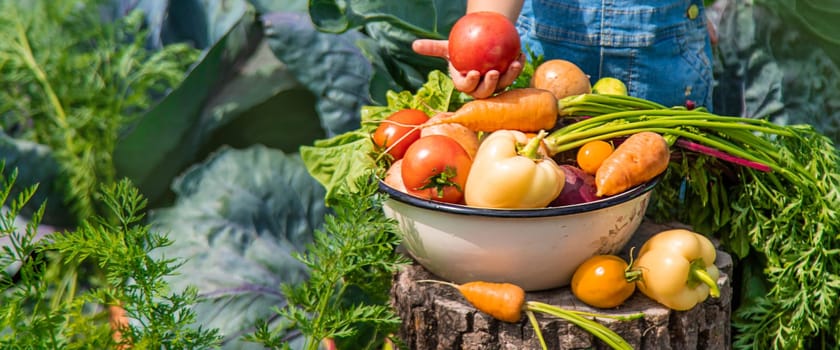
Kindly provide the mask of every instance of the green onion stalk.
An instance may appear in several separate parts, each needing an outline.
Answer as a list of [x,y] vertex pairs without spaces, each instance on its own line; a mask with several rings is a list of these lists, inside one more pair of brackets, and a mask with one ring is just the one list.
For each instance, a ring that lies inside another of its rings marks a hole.
[[525,307],[526,314],[534,328],[543,349],[548,349],[545,342],[534,312],[539,312],[551,316],[565,320],[583,329],[599,339],[615,350],[632,350],[633,348],[626,340],[609,328],[588,317],[599,318],[608,318],[620,321],[629,321],[645,317],[641,312],[628,315],[611,315],[566,309],[556,306],[541,302],[533,301],[527,301]]
[[792,129],[775,124],[767,120],[715,115],[701,108],[690,110],[680,107],[667,108],[653,102],[631,96],[584,94],[564,98],[559,103],[561,116],[574,121],[554,131],[544,139],[550,153],[555,154],[575,149],[590,141],[612,139],[629,136],[642,131],[650,131],[665,135],[671,145],[675,144],[685,149],[701,153],[765,172],[770,171],[775,172],[793,182],[816,181],[802,166],[781,155],[774,144],[761,134],[785,137],[799,137]]

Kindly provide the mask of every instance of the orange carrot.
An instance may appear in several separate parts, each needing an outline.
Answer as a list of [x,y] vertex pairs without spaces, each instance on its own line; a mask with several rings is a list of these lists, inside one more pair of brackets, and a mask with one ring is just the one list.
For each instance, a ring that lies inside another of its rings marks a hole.
[[450,115],[435,121],[424,123],[424,127],[440,124],[453,123],[458,123],[474,131],[490,132],[505,129],[532,132],[551,129],[556,125],[558,114],[558,102],[552,93],[546,90],[534,88],[520,88],[506,91],[485,99],[479,99],[468,102]]
[[444,284],[456,288],[464,297],[469,302],[477,309],[499,320],[514,323],[518,322],[521,318],[525,304],[525,291],[519,286],[509,283],[498,283],[479,281],[475,281],[462,284],[456,284],[442,281],[430,280],[421,280],[417,282],[428,282]]
[[338,350],[336,343],[334,338],[327,338],[322,340],[322,344],[324,349],[327,350]]
[[652,179],[666,170],[670,159],[670,152],[667,142],[660,134],[652,132],[640,132],[629,137],[622,143],[605,159],[595,173],[596,191],[596,196],[606,196],[620,193],[632,187],[643,183]]
[[124,343],[123,332],[129,325],[129,319],[126,310],[122,308],[119,304],[108,306],[109,314],[109,323],[112,333],[112,339],[118,344],[117,349],[123,350],[130,349],[130,345]]

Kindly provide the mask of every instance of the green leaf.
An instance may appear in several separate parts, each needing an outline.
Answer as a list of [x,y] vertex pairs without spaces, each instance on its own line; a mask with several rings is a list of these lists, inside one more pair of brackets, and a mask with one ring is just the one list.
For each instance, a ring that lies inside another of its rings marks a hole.
[[114,161],[118,174],[131,178],[152,203],[165,191],[174,177],[193,161],[203,140],[207,137],[207,132],[197,127],[205,102],[233,64],[237,57],[256,45],[252,27],[254,25],[253,18],[243,17],[240,23],[203,55],[199,64],[192,69],[179,87],[171,92],[166,98],[140,118],[127,134],[120,139],[115,149]]
[[250,3],[256,8],[258,13],[265,14],[273,12],[294,12],[307,13],[308,9],[308,0],[249,0]]
[[408,91],[387,91],[386,96],[387,106],[363,106],[362,111],[362,124],[368,124],[382,120],[389,114],[406,108],[422,110],[430,116],[441,112],[452,111],[460,107],[469,97],[455,89],[454,84],[449,76],[440,71],[433,71],[428,74],[427,79],[414,95]]
[[309,173],[322,185],[327,189],[326,196],[327,202],[330,202],[340,187],[345,185],[352,191],[357,190],[355,183],[356,179],[367,174],[372,169],[376,167],[374,160],[369,156],[374,149],[368,132],[356,131],[336,136],[329,139],[316,141],[313,146],[301,146],[300,154]]
[[131,0],[114,0],[109,9],[113,17],[119,18],[125,13],[133,9],[143,10],[146,24],[152,34],[149,44],[156,49],[171,43],[188,43],[199,49],[205,49],[211,46],[227,34],[240,20],[246,14],[253,11],[250,1],[242,0],[145,0],[141,1]]
[[433,70],[447,70],[447,62],[441,58],[421,55],[416,53],[411,49],[413,41],[419,38],[425,38],[426,36],[418,35],[387,22],[374,22],[366,25],[364,31],[376,45],[378,55],[388,62],[389,68],[388,72],[394,82],[405,89],[414,90],[426,82],[426,75]]
[[343,2],[318,0],[309,0],[309,11],[313,22],[321,31],[339,33],[352,29],[357,29],[371,22],[386,22],[419,36],[443,39],[448,31],[448,24],[454,23],[453,19],[461,16],[465,12],[464,1],[446,1],[418,0],[398,3],[384,0],[374,1],[347,1]]
[[[386,76],[402,89],[414,90],[424,83],[424,78],[430,71],[446,69],[446,62],[439,58],[424,56],[414,53],[411,48],[411,42],[418,38],[446,39],[451,27],[465,12],[466,1],[417,0],[397,3],[383,0],[373,1],[352,1],[346,2],[309,0],[309,13],[312,21],[318,30],[330,33],[341,33],[353,30],[357,30],[366,34],[370,40],[360,44],[368,58],[375,64],[378,76]],[[373,94],[373,100],[381,101],[381,94]]]
[[373,68],[373,72],[370,81],[370,98],[373,104],[380,105],[386,104],[386,95],[388,91],[399,90],[404,89],[391,74],[389,65],[392,61],[386,58],[379,46],[379,43],[369,37],[363,36],[354,42],[365,57],[371,64]]
[[18,176],[16,168],[6,173],[4,161],[0,160],[0,291],[0,340],[0,347],[29,349],[42,348],[63,348],[66,343],[61,334],[65,310],[57,307],[52,308],[44,307],[49,297],[43,270],[46,260],[43,254],[38,254],[45,241],[39,238],[38,227],[43,210],[43,206],[32,215],[32,220],[22,228],[16,224],[22,209],[32,198],[37,186],[33,186],[22,190],[17,196],[9,197]]
[[420,109],[430,115],[445,111],[453,111],[462,105],[466,99],[467,96],[456,90],[454,84],[449,76],[440,71],[431,71],[424,85],[417,91],[409,108]]
[[300,150],[301,156],[310,174],[327,189],[327,202],[330,203],[334,197],[338,188],[345,186],[352,191],[358,190],[355,183],[356,179],[377,168],[377,162],[372,156],[375,152],[370,135],[376,128],[379,121],[383,120],[393,113],[406,108],[420,109],[430,115],[456,108],[465,102],[465,96],[456,90],[450,78],[441,71],[431,71],[427,81],[414,95],[407,91],[387,91],[387,106],[362,106],[361,111],[362,125],[355,130],[344,133],[325,140],[318,140],[311,146],[302,146]]
[[378,183],[369,172],[367,177],[358,177],[355,186],[358,191],[348,192],[344,186],[339,190],[330,214],[326,216],[323,228],[314,231],[314,243],[307,245],[306,251],[295,256],[310,268],[311,277],[305,282],[298,285],[284,284],[283,289],[290,302],[287,306],[278,310],[280,315],[295,322],[294,327],[279,333],[301,331],[307,336],[306,349],[317,349],[321,339],[334,338],[341,349],[382,349],[381,339],[395,332],[401,321],[387,303],[393,273],[410,260],[395,250],[400,240],[394,221],[385,217],[382,212],[382,203],[388,197],[378,190]]
[[260,146],[254,146],[244,150],[222,149],[205,162],[193,167],[174,182],[173,189],[179,198],[173,206],[153,211],[150,217],[154,230],[168,232],[174,244],[159,250],[164,256],[189,259],[179,269],[180,275],[169,280],[175,289],[195,285],[206,300],[195,307],[198,324],[207,327],[218,328],[225,338],[225,348],[249,348],[237,338],[253,330],[257,319],[273,319],[275,307],[285,306],[285,298],[279,287],[283,283],[296,283],[305,279],[308,270],[291,255],[302,250],[312,239],[312,232],[322,224],[326,210],[323,202],[324,190],[308,175],[298,156]]
[[317,99],[290,75],[283,64],[274,57],[263,39],[261,27],[252,13],[247,13],[222,39],[209,49],[180,86],[146,114],[120,139],[115,151],[115,165],[119,175],[130,177],[153,203],[159,203],[164,199],[172,179],[189,166],[220,146],[246,147],[258,143],[288,151],[295,151],[297,146],[324,136],[316,111],[311,108]]
[[315,96],[319,96],[316,107],[327,136],[331,136],[357,128],[359,120],[358,114],[360,107],[371,102],[369,93],[372,70],[371,64],[353,42],[363,36],[356,32],[350,32],[339,35],[321,33],[315,30],[308,17],[300,13],[286,12],[266,13],[262,18],[266,28],[267,42],[275,56],[286,65],[290,74],[309,89]]
[[714,65],[717,84],[715,91],[715,113],[754,117],[769,117],[776,123],[785,125],[808,124],[832,139],[836,145],[840,143],[840,64],[840,36],[834,28],[837,12],[836,7],[816,1],[773,1],[761,0],[752,4],[733,2],[727,6],[721,6],[720,22],[717,27],[719,36]]

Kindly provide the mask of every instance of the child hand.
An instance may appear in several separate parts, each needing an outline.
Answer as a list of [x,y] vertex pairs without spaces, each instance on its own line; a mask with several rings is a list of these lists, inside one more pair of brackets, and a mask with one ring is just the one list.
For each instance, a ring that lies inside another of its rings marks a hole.
[[[480,73],[474,70],[463,73],[454,68],[449,62],[449,74],[453,81],[455,88],[477,99],[489,97],[497,91],[499,91],[512,84],[521,72],[524,65],[525,56],[521,53],[517,60],[512,62],[504,74],[494,70],[489,71],[482,77]],[[412,49],[417,53],[422,55],[438,57],[448,60],[449,55],[448,50],[448,40],[417,39],[412,44]]]

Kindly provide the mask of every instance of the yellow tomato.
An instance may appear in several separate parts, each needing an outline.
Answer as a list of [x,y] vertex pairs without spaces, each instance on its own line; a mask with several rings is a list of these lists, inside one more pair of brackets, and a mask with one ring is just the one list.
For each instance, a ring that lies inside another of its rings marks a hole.
[[612,144],[608,142],[600,140],[588,142],[581,146],[577,153],[576,158],[578,165],[584,172],[594,175],[603,162],[614,150],[614,148]]
[[614,255],[597,255],[588,259],[577,268],[573,276],[571,284],[571,290],[576,297],[588,305],[599,308],[611,308],[619,306],[633,294],[636,289],[634,271],[628,271],[628,263],[623,259]]

